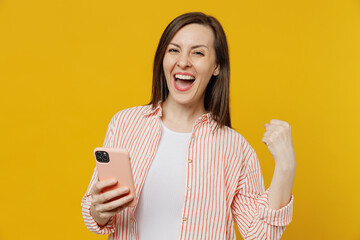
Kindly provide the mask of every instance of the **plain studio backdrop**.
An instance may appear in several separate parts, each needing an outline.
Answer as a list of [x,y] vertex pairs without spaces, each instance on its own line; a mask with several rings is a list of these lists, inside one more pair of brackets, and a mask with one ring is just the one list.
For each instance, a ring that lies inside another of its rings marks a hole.
[[295,197],[293,220],[284,233],[283,239],[360,239],[360,211],[358,186],[360,182],[360,146],[360,2],[355,0],[253,1],[211,1],[207,0],[155,1],[33,0],[1,0],[0,5],[1,154],[0,195],[0,239],[8,240],[17,239],[107,239],[87,231],[82,220],[80,202],[89,182],[95,163],[92,150],[102,145],[108,124],[112,116],[121,109],[148,103],[150,99],[153,57],[162,32],[168,23],[178,15],[191,11],[201,11],[214,16],[222,23],[228,37],[231,66],[231,111],[233,127],[247,139],[259,156],[266,187],[270,184],[275,162],[261,139],[265,130],[263,124],[275,118],[287,121],[292,125],[297,164],[297,170],[293,192]]

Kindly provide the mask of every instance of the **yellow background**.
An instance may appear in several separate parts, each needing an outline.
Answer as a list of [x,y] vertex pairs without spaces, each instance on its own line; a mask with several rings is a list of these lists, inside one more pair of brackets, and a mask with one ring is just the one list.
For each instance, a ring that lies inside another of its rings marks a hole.
[[360,239],[359,169],[360,101],[360,2],[355,0],[253,1],[152,1],[34,0],[30,1],[2,0],[0,4],[0,91],[1,112],[0,239],[107,239],[87,231],[82,220],[80,202],[89,182],[94,165],[92,149],[102,145],[109,120],[118,110],[147,103],[150,99],[152,64],[156,46],[163,30],[174,17],[188,11],[202,11],[218,18],[226,31],[230,48],[231,66],[231,110],[233,127],[243,135],[257,151],[263,171],[266,187],[270,184],[274,163],[266,147],[261,141],[264,131],[263,124],[274,118],[285,120],[292,125],[295,150],[298,164],[294,188],[295,201],[293,221],[285,231],[283,239]]

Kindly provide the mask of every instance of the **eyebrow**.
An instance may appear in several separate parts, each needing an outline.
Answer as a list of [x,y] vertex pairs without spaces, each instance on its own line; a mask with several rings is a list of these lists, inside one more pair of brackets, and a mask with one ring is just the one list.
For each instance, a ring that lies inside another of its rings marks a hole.
[[[208,49],[209,48],[205,45],[201,44],[197,45],[195,45],[190,48],[193,49],[201,47],[204,47]],[[181,48],[180,45],[179,45],[175,43],[168,43],[171,44],[179,48]]]

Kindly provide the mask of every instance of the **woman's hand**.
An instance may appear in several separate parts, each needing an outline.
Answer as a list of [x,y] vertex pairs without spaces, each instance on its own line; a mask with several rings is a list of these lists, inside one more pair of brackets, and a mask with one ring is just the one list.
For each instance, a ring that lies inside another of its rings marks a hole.
[[[132,201],[134,196],[129,195],[129,188],[124,186],[119,188],[102,193],[102,190],[107,187],[115,185],[117,183],[116,179],[108,179],[110,180],[101,181],[97,182],[92,189],[91,193],[92,197],[92,203],[90,209],[91,214],[96,222],[97,222],[99,226],[103,226],[107,224],[111,217],[122,211],[124,209],[124,205]],[[113,199],[119,197],[119,199]]]
[[275,119],[270,121],[270,124],[266,123],[265,122],[264,126],[266,130],[262,139],[262,142],[266,144],[274,159],[276,165],[284,169],[290,169],[295,168],[296,164],[293,144],[291,130],[291,126],[287,122]]
[[279,120],[274,119],[270,121],[270,124],[266,123],[264,126],[266,131],[262,140],[267,146],[273,157],[275,161],[275,168],[271,184],[269,188],[268,196],[269,206],[272,209],[279,209],[285,206],[289,203],[292,193],[292,189],[294,180],[296,167],[296,163],[294,149],[292,140],[291,127],[287,122]]

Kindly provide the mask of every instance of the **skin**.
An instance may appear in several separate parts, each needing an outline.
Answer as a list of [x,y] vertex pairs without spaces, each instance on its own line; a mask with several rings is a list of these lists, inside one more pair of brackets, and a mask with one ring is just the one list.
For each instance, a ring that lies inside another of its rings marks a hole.
[[[164,57],[163,63],[163,67],[169,91],[169,95],[162,105],[163,109],[163,115],[162,120],[169,129],[179,132],[191,132],[194,121],[206,112],[204,105],[204,98],[205,90],[209,82],[212,75],[217,76],[221,67],[216,62],[216,56],[214,46],[214,36],[212,30],[206,26],[198,24],[189,24],[178,31],[170,42]],[[190,90],[183,92],[177,90],[174,86],[174,79],[173,75],[179,72],[185,72],[194,75],[196,79],[194,84]]]
[[[202,115],[206,113],[204,105],[204,96],[206,87],[209,82],[212,75],[217,76],[220,70],[220,66],[216,62],[216,57],[214,47],[214,36],[212,31],[209,27],[198,24],[189,24],[178,31],[171,41],[164,56],[163,67],[169,91],[168,97],[162,104],[163,113],[162,120],[165,125],[170,129],[177,132],[191,132],[195,121]],[[288,204],[291,197],[295,173],[296,164],[290,125],[284,121],[274,119],[264,125],[266,131],[262,140],[267,146],[275,161],[275,167],[273,176],[268,195],[269,207],[273,209],[279,209]],[[133,199],[129,194],[129,188],[125,187],[101,193],[102,189],[116,184],[116,179],[97,182],[91,192],[93,199],[90,209],[92,215],[97,223],[101,226],[106,225],[110,218],[123,210],[125,205]],[[192,88],[185,92],[177,90],[174,86],[173,75],[178,72],[185,72],[190,73],[196,77],[195,83]],[[120,196],[121,198],[117,200],[111,200]]]
[[[133,197],[129,195],[129,191],[130,191],[128,187],[123,187],[113,190],[102,193],[101,191],[105,188],[109,186],[115,185],[117,183],[116,179],[111,179],[103,181],[98,181],[94,186],[91,192],[92,198],[93,198],[91,207],[90,208],[90,212],[96,222],[99,226],[103,226],[107,224],[111,217],[119,213],[124,209],[124,205],[132,201]],[[116,200],[110,200],[116,198],[122,196],[122,197]]]
[[273,157],[275,161],[275,167],[273,176],[268,195],[269,205],[270,209],[279,209],[287,204],[291,198],[294,179],[295,177],[296,165],[295,154],[293,144],[291,131],[291,127],[289,123],[277,119],[273,119],[269,123],[265,123],[264,126],[266,130],[262,139],[262,142],[266,144]]

